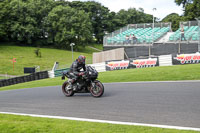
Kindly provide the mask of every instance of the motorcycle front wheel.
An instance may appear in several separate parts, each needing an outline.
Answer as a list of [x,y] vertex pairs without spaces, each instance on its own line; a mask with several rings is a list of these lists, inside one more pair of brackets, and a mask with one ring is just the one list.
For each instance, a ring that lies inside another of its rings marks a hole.
[[64,82],[62,86],[62,90],[65,96],[69,97],[74,95],[74,93],[73,89],[69,89],[71,90],[67,89],[69,88],[69,82],[67,81],[65,82]]
[[104,88],[103,84],[99,81],[96,80],[94,83],[94,86],[91,85],[90,90],[90,92],[93,97],[101,97],[102,96],[104,92]]

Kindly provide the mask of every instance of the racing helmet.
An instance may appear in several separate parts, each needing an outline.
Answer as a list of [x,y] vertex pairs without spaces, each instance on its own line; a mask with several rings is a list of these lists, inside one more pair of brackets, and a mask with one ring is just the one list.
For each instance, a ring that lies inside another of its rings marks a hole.
[[82,64],[85,64],[85,61],[86,57],[82,55],[81,54],[78,58],[78,62]]

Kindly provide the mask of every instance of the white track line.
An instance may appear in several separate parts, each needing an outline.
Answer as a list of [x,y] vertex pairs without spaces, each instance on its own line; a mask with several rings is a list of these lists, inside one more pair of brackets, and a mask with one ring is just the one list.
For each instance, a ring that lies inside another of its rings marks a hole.
[[10,114],[15,115],[28,116],[35,117],[50,118],[62,119],[69,120],[75,120],[79,121],[94,122],[103,123],[116,124],[127,125],[142,126],[152,127],[163,128],[171,129],[186,130],[200,131],[200,128],[184,127],[175,126],[163,125],[150,124],[140,123],[125,122],[115,121],[101,120],[93,119],[79,118],[71,117],[55,116],[44,115],[30,114],[19,113],[5,112],[0,112],[0,114]]

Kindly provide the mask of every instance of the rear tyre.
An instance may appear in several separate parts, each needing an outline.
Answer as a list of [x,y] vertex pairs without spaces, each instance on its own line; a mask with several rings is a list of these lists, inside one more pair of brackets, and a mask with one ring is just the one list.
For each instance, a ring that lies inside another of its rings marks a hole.
[[95,82],[94,88],[92,85],[90,88],[90,92],[93,97],[101,97],[104,93],[104,88],[103,84],[99,81],[95,81],[94,84]]
[[74,95],[74,93],[73,89],[68,90],[69,86],[69,82],[65,81],[67,82],[64,82],[62,86],[62,90],[65,96],[69,97]]

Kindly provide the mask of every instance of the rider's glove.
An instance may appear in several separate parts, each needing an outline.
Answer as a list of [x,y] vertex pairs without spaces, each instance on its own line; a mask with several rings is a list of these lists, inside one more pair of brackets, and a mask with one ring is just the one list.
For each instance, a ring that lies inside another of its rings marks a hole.
[[80,76],[84,75],[84,72],[80,72],[79,75]]

